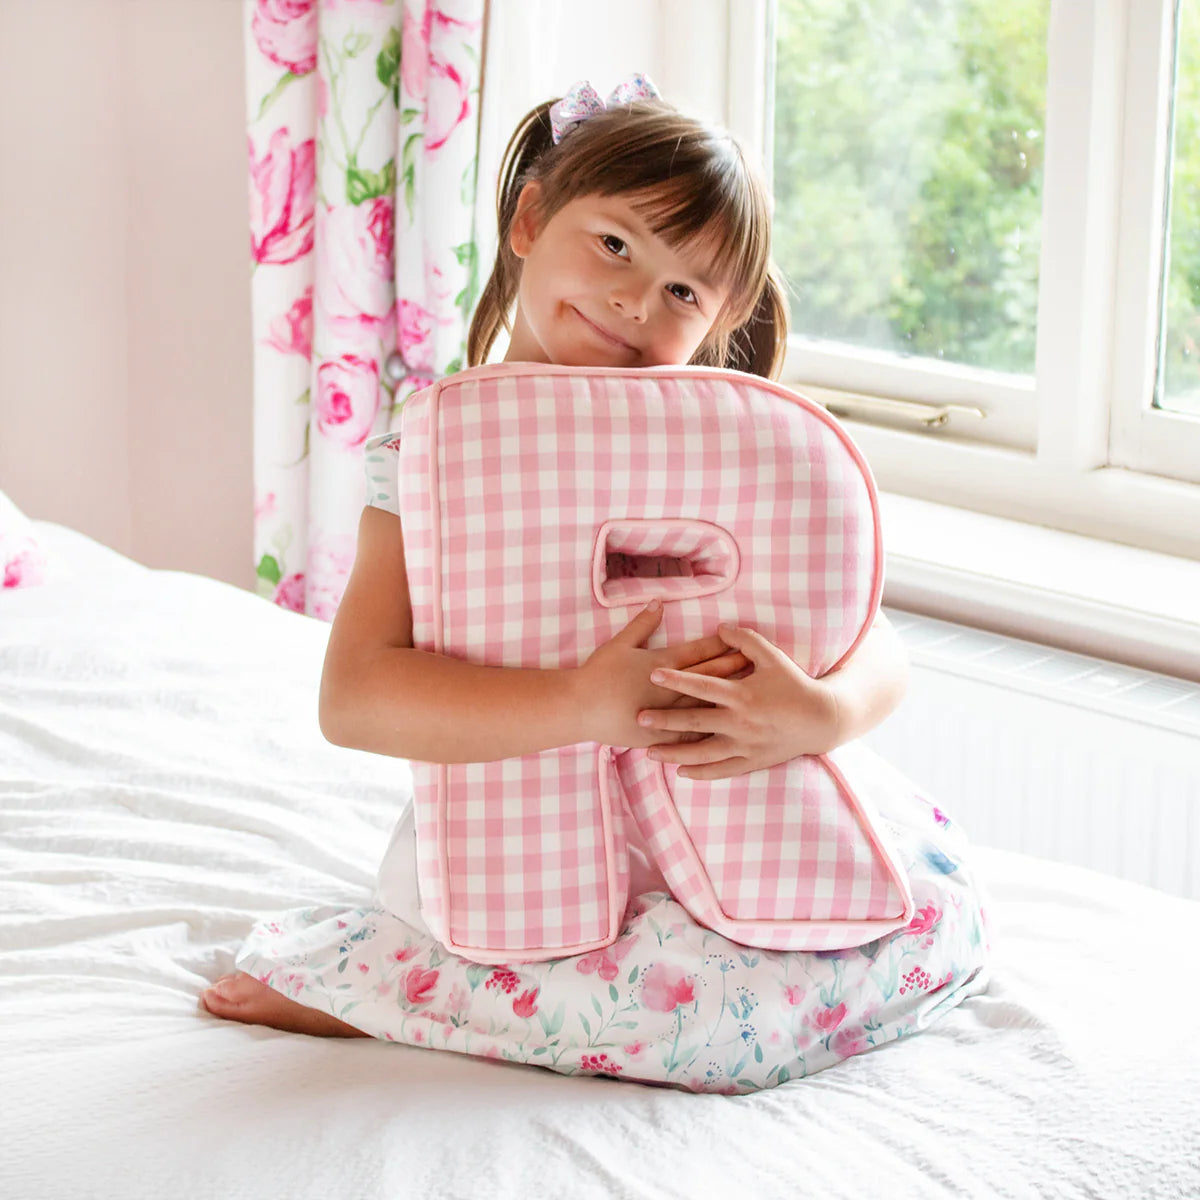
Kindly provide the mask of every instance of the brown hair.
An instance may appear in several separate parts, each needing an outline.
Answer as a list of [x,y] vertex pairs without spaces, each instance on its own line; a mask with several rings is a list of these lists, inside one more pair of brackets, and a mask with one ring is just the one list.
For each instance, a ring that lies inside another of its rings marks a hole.
[[521,261],[511,249],[510,236],[522,188],[534,180],[540,185],[537,218],[546,222],[564,205],[583,196],[642,193],[635,204],[654,232],[676,247],[698,242],[715,247],[715,271],[730,282],[729,299],[692,363],[743,370],[773,379],[781,371],[789,316],[784,289],[770,257],[771,198],[763,180],[732,135],[686,116],[661,101],[638,102],[598,114],[578,125],[556,146],[552,137],[548,101],[525,116],[508,144],[501,169],[497,201],[498,248],[494,268],[481,294],[468,334],[468,363],[474,366],[484,362],[501,328],[511,329],[510,316],[520,281]]

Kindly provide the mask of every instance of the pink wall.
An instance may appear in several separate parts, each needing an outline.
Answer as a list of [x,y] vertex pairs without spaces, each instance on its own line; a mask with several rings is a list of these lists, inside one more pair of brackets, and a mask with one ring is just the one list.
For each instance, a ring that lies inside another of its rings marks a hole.
[[241,0],[0,0],[0,271],[0,357],[5,385],[0,393],[0,484],[30,515],[71,525],[149,565],[196,571],[252,587],[251,381]]

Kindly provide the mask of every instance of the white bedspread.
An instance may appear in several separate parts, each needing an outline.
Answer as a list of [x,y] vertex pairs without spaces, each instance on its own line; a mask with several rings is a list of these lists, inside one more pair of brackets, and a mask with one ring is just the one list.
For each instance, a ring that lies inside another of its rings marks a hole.
[[363,903],[408,785],[405,764],[327,746],[317,730],[315,692],[327,628],[218,583],[185,574],[147,571],[67,530],[40,525],[76,571],[44,587],[0,594],[0,1189],[2,1200],[218,1198],[805,1196],[1200,1197],[1200,972],[1196,969],[1200,906],[1087,872],[999,852],[979,851],[998,937],[994,985],[923,1034],[766,1093],[730,1099],[557,1074],[369,1041],[327,1041],[220,1022],[197,1009],[200,988],[224,971],[252,918],[282,907]]

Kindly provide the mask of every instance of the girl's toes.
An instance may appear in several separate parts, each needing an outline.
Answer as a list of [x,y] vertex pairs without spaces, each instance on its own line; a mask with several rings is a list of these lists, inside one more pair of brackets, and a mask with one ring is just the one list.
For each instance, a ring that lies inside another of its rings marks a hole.
[[246,983],[255,983],[239,973],[221,976],[211,987],[202,992],[201,999],[202,1006],[215,1016],[227,1017],[244,1008],[256,989],[245,987]]

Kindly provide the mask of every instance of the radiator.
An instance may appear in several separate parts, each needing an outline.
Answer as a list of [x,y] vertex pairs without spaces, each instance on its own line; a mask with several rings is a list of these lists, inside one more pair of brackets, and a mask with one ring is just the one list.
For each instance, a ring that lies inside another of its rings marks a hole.
[[1084,866],[1187,897],[1200,898],[1200,685],[896,610],[888,611],[908,650],[912,667],[909,691],[900,708],[866,740],[938,801],[976,843]]

